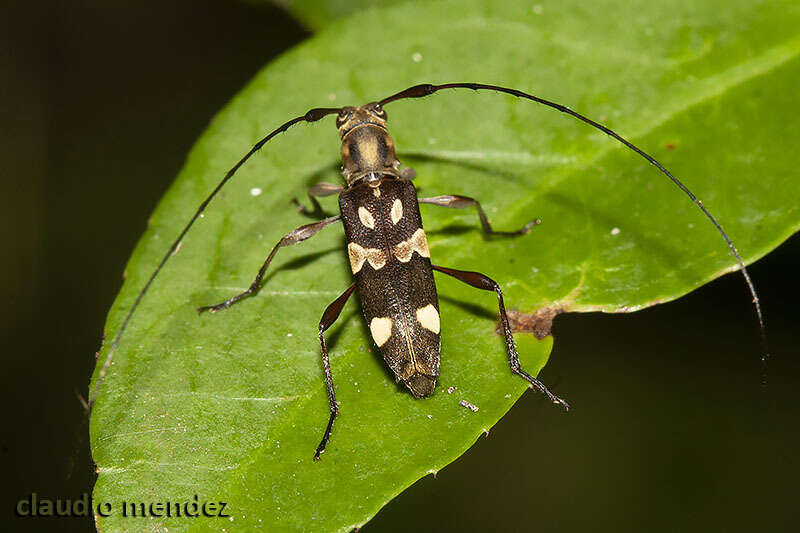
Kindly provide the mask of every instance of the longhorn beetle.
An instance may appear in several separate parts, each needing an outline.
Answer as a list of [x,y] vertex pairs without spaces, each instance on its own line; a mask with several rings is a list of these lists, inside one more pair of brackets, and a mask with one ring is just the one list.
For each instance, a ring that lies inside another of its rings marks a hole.
[[[373,339],[391,370],[417,399],[432,396],[440,370],[440,316],[433,271],[441,272],[479,289],[495,292],[511,370],[553,401],[568,409],[567,403],[549,391],[545,385],[521,368],[500,288],[496,282],[481,273],[452,269],[432,264],[419,210],[420,203],[458,209],[474,207],[479,216],[483,232],[492,235],[516,236],[528,233],[537,219],[517,231],[499,232],[492,228],[479,202],[471,197],[452,195],[418,198],[412,182],[416,172],[409,168],[402,168],[387,128],[385,105],[401,99],[425,97],[443,89],[463,88],[504,93],[539,103],[567,114],[605,133],[634,151],[655,166],[689,197],[717,229],[735,257],[752,297],[760,329],[765,359],[768,353],[764,321],[756,290],[736,248],[719,223],[689,189],[652,157],[610,129],[560,104],[514,89],[478,83],[449,83],[441,85],[422,84],[411,87],[381,100],[357,107],[315,108],[286,122],[257,142],[227,173],[200,206],[172,244],[134,301],[113,341],[86,406],[90,412],[123,334],[139,304],[155,279],[193,224],[211,201],[247,160],[272,138],[300,122],[316,122],[328,115],[337,114],[336,124],[341,138],[342,173],[345,187],[322,183],[311,188],[308,192],[316,213],[323,212],[316,198],[339,194],[340,214],[301,226],[284,236],[273,248],[247,290],[219,304],[198,308],[198,312],[222,310],[257,292],[267,269],[279,249],[308,239],[327,226],[340,221],[344,224],[350,265],[355,281],[323,312],[318,331],[330,410],[329,421],[313,457],[317,461],[327,445],[338,410],[331,368],[324,333],[334,323],[351,294],[357,289],[362,303],[362,310]],[[298,206],[301,212],[311,214],[311,210]]]

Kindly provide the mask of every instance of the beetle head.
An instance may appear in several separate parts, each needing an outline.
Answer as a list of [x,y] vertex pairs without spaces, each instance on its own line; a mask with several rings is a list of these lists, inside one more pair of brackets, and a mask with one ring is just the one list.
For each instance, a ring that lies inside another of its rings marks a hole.
[[378,103],[373,102],[359,107],[345,107],[341,109],[337,118],[337,124],[342,140],[341,149],[343,177],[349,185],[363,179],[377,182],[386,175],[398,177],[400,164],[396,156],[393,141],[387,130],[386,123],[387,117],[385,112]]
[[339,112],[336,123],[342,139],[350,132],[354,129],[360,126],[369,125],[376,126],[386,131],[387,114],[377,102],[373,102],[362,106],[357,107],[347,106],[342,108]]

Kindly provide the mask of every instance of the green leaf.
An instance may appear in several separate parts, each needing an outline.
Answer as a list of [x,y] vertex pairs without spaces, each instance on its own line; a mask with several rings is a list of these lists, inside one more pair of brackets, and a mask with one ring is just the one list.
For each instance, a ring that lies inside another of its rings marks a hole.
[[[494,295],[439,277],[442,323],[442,374],[435,397],[417,401],[395,384],[371,343],[355,299],[328,333],[341,413],[322,461],[311,458],[327,421],[328,409],[316,332],[323,309],[351,283],[341,230],[334,226],[303,244],[280,251],[259,294],[221,313],[198,317],[193,309],[225,299],[248,285],[274,243],[296,226],[307,222],[288,201],[318,181],[337,181],[338,138],[331,118],[315,125],[300,124],[274,140],[244,166],[187,237],[143,301],[120,345],[92,415],[91,440],[99,475],[93,499],[112,504],[111,517],[98,519],[101,530],[126,530],[136,522],[122,516],[122,502],[226,501],[232,518],[136,518],[153,529],[283,529],[347,531],[368,521],[385,503],[417,479],[452,462],[503,415],[527,387],[509,372],[503,341],[494,332],[497,310]],[[184,223],[229,167],[264,133],[313,106],[363,104],[419,82],[478,81],[515,87],[560,102],[605,123],[650,152],[686,182],[724,226],[748,263],[766,254],[800,227],[800,192],[795,152],[800,126],[795,97],[800,75],[799,5],[776,2],[564,2],[536,7],[527,2],[486,1],[409,4],[371,11],[338,23],[266,67],[216,118],[190,154],[186,166],[157,209],[128,266],[126,282],[109,315],[106,334],[114,336],[143,283]],[[554,305],[565,311],[629,311],[673,299],[736,267],[720,236],[692,203],[654,168],[604,135],[560,113],[506,96],[461,90],[386,106],[401,161],[416,168],[422,195],[463,194],[479,198],[497,228],[514,229],[536,216],[544,222],[528,236],[512,240],[483,240],[474,212],[422,206],[434,262],[445,266],[484,272],[502,284],[508,306],[526,312]],[[517,334],[523,366],[534,374],[544,365],[553,341]],[[481,408],[474,413],[458,405],[463,398]],[[335,212],[335,198],[322,202]]]
[[[405,0],[272,0],[272,2],[292,13],[295,17],[308,27],[317,30],[326,26],[333,21],[361,11],[398,4]],[[255,2],[261,0],[249,0]]]

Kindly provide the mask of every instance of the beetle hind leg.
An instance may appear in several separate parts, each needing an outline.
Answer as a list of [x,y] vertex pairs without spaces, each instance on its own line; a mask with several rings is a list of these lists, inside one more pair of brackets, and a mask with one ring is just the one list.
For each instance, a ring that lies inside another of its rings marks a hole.
[[346,291],[327,307],[319,323],[319,338],[321,346],[321,351],[330,411],[330,415],[328,423],[322,439],[315,452],[314,459],[315,461],[319,460],[321,455],[324,451],[329,440],[335,419],[338,414],[338,404],[336,399],[331,369],[325,340],[324,333],[335,321],[339,316],[345,304],[355,288],[355,284],[352,284]]
[[570,408],[567,402],[554,394],[540,381],[522,369],[505,308],[501,289],[495,281],[485,275],[475,272],[458,270],[432,265],[434,270],[444,273],[472,286],[483,290],[492,291],[497,293],[500,317],[506,343],[510,367],[513,373],[517,374],[530,383],[531,387],[536,389],[547,397],[554,403],[562,405],[566,411]]

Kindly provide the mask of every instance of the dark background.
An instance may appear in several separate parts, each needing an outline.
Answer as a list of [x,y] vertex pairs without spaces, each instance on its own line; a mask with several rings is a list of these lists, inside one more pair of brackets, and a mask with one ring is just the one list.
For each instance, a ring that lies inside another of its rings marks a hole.
[[[91,522],[74,519],[14,519],[15,502],[34,491],[43,497],[76,498],[92,489],[93,471],[76,391],[85,394],[106,313],[120,285],[123,268],[153,208],[181,166],[188,150],[215,112],[272,58],[309,34],[278,8],[212,0],[179,0],[151,6],[101,1],[4,6],[0,39],[2,196],[0,223],[3,251],[0,269],[3,375],[3,422],[0,431],[2,530],[93,530]],[[382,510],[365,531],[419,530],[658,531],[791,531],[800,527],[797,487],[800,401],[796,393],[800,364],[791,329],[800,323],[796,299],[800,292],[800,238],[795,237],[751,268],[768,320],[773,350],[768,387],[761,387],[758,336],[744,284],[738,275],[727,276],[676,302],[630,315],[566,315],[555,320],[556,347],[543,375],[577,407],[567,416],[530,393],[466,455],[433,477],[424,478]]]

